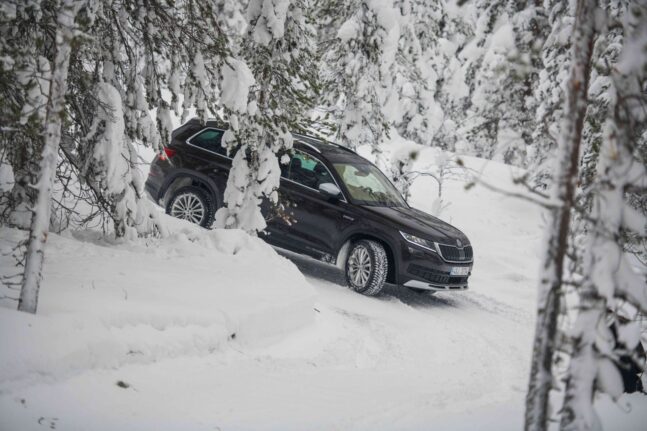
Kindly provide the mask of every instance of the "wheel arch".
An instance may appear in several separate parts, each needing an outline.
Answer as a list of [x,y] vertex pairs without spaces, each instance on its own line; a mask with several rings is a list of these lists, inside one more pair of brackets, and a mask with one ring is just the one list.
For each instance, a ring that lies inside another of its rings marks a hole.
[[174,191],[184,186],[192,185],[203,189],[213,197],[217,210],[221,205],[221,195],[219,190],[215,183],[206,176],[189,170],[178,170],[167,178],[160,188],[158,196],[158,201],[162,200],[164,208],[168,202],[168,200]]
[[389,241],[382,237],[373,233],[363,232],[355,232],[346,238],[342,243],[337,253],[336,263],[339,268],[343,268],[350,246],[354,243],[360,240],[371,240],[380,243],[384,248],[387,256],[388,268],[386,282],[395,284],[397,283],[398,265],[395,255],[395,248]]

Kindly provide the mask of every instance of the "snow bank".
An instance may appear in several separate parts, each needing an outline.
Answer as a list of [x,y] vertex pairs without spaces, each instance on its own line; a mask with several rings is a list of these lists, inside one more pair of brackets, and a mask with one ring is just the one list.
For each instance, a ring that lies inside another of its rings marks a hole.
[[[0,392],[16,385],[29,384],[32,378],[57,380],[91,369],[117,368],[134,363],[152,363],[164,358],[207,355],[233,339],[242,344],[262,345],[313,322],[314,290],[297,269],[263,242],[240,231],[226,230],[207,231],[182,221],[166,217],[172,233],[168,238],[112,242],[91,231],[70,233],[64,236],[50,235],[38,314],[34,316],[0,307]],[[0,249],[7,250],[23,235],[18,231],[4,228],[1,236]],[[3,255],[0,265],[3,275],[12,272],[13,261]],[[6,302],[5,307],[15,307],[15,303]]]

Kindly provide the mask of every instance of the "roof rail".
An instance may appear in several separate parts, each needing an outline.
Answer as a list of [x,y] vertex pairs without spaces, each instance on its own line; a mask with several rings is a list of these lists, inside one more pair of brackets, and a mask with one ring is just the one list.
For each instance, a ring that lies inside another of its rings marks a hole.
[[341,149],[346,150],[344,151],[350,152],[354,154],[358,154],[354,150],[350,148],[336,143],[332,143],[332,145],[334,145]]
[[[293,132],[292,134],[297,138],[304,138],[313,140],[318,141],[323,144],[328,145],[334,146],[340,149],[344,150],[353,154],[357,154],[355,151],[347,147],[334,142],[327,141],[321,138],[315,137]],[[315,149],[316,151],[321,152],[310,144],[302,139],[298,142],[301,142],[306,145],[310,147]]]
[[297,139],[299,143],[300,143],[307,146],[318,153],[322,154],[321,153],[321,150],[316,147],[313,145],[309,143],[302,140]]

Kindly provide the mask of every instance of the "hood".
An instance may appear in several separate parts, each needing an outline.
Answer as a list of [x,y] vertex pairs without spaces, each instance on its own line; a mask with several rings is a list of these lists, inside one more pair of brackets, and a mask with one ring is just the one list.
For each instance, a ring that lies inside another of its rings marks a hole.
[[425,239],[447,244],[455,245],[458,238],[464,246],[470,244],[466,236],[459,230],[453,226],[441,220],[422,211],[413,208],[395,207],[361,206],[367,211],[389,221],[392,226],[397,229],[402,230]]

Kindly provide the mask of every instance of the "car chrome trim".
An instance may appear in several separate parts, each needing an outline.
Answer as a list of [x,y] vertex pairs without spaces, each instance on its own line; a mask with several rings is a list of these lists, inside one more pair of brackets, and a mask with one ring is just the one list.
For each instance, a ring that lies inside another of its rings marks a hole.
[[434,242],[436,249],[437,247],[437,252],[442,259],[446,262],[448,263],[463,264],[470,264],[474,262],[474,258],[467,260],[458,261],[454,260],[449,260],[443,256],[439,246],[440,245],[457,248],[464,248],[472,245],[470,243],[463,245],[463,247],[457,247],[454,245],[444,243],[440,243]]
[[467,284],[459,284],[455,285],[451,284],[443,285],[434,285],[424,282],[416,280],[410,280],[403,285],[406,287],[410,287],[420,289],[436,291],[460,291],[469,289]]
[[[424,249],[435,253],[440,254],[438,249],[437,248],[436,242],[432,241],[434,245],[434,248],[427,247],[418,243],[411,241],[405,237],[405,233],[402,233],[404,232],[398,230],[398,231],[402,237],[407,243],[412,244]],[[416,235],[408,234],[414,236]]]
[[315,146],[309,143],[305,142],[302,140],[297,139],[298,143],[299,143],[306,146],[320,154],[321,154],[321,151]]
[[[322,193],[318,190],[295,181],[282,176],[281,175],[281,180],[289,181],[290,182],[297,185],[307,189],[318,193],[320,194]],[[347,201],[343,193],[344,192],[340,189],[342,197],[343,198],[339,200],[347,203]]]

